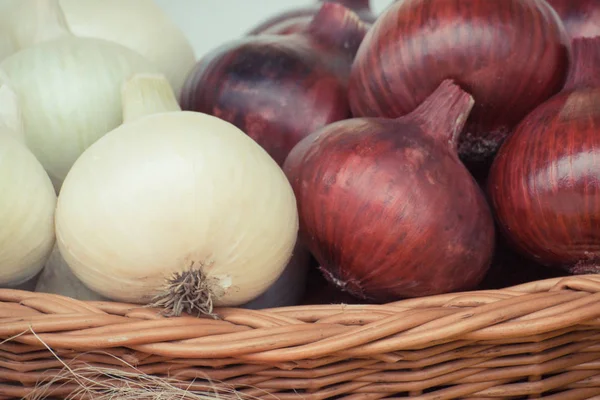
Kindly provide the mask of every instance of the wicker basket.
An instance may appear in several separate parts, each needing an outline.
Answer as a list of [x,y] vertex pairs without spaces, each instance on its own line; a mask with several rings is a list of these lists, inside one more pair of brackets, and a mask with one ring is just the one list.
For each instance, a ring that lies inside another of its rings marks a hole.
[[219,320],[189,316],[173,318],[162,317],[159,310],[119,303],[83,302],[60,296],[5,289],[0,291],[0,398],[26,398],[45,381],[53,398],[66,398],[76,390],[76,383],[61,380],[61,371],[83,365],[122,370],[133,370],[178,382],[190,392],[206,389],[207,381],[215,381],[218,388],[236,388],[241,396],[284,399],[372,399],[410,397],[421,399],[508,399],[512,398],[587,399],[600,395],[600,276],[586,275],[539,281],[502,290],[459,293],[407,300],[385,305],[337,305],[303,306],[257,311],[238,309],[218,309]]

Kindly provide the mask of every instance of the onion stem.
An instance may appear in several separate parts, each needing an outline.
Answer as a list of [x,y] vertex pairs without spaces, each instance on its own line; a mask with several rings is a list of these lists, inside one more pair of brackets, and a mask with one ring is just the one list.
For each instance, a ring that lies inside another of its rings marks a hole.
[[157,114],[162,112],[181,111],[173,90],[166,77],[161,74],[137,74],[123,84],[122,92],[123,118],[124,122],[130,122],[147,115]]
[[65,16],[58,0],[37,0],[36,7],[36,33],[33,39],[33,43],[37,44],[73,35],[69,28]]

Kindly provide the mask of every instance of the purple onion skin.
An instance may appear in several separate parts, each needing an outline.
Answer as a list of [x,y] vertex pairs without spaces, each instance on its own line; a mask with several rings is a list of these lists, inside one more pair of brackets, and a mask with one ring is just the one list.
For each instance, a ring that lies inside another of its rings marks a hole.
[[[274,16],[268,19],[252,29],[248,34],[250,35],[265,34],[274,34],[285,35],[302,32],[309,26],[311,21],[314,16],[320,9],[320,4],[325,1],[320,0],[311,6],[290,10]],[[355,12],[359,17],[363,21],[369,26],[377,19],[371,9],[370,0],[336,0],[332,2],[338,3]]]
[[560,90],[563,84],[570,61],[570,44],[568,36],[556,12],[543,0],[462,0],[458,1],[436,0],[405,0],[395,2],[381,14],[364,39],[356,56],[349,85],[349,96],[353,115],[357,117],[380,117],[395,118],[411,112],[445,79],[453,79],[475,98],[475,105],[463,132],[459,146],[459,154],[464,162],[487,165],[508,133],[528,112]]
[[488,269],[494,246],[494,229],[492,216],[482,191],[457,156],[455,145],[457,137],[472,106],[472,98],[457,86],[445,80],[431,97],[412,113],[400,119],[358,118],[334,123],[314,133],[299,143],[291,152],[283,166],[295,192],[300,215],[300,236],[318,262],[325,277],[338,287],[361,299],[378,302],[385,302],[407,297],[423,296],[474,288],[483,278]]
[[543,265],[560,267],[571,273],[600,273],[600,173],[600,38],[590,39],[574,39],[573,44],[574,61],[565,89],[538,107],[521,122],[500,149],[490,172],[488,183],[489,195],[500,227],[512,244],[525,255]]
[[546,0],[556,11],[561,18],[567,31],[571,38],[587,37],[591,38],[600,35],[600,2],[597,0]]
[[353,12],[336,3],[325,3],[306,32],[292,35],[260,35],[247,37],[227,44],[215,50],[202,59],[188,76],[180,97],[180,103],[183,110],[191,110],[216,116],[235,125],[251,137],[268,152],[278,164],[282,165],[288,153],[302,138],[330,123],[351,117],[347,94],[347,82],[354,56],[367,30],[365,26]]

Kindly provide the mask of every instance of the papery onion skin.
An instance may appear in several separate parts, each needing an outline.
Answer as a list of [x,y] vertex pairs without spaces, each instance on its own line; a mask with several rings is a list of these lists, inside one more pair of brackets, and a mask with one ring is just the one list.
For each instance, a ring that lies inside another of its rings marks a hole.
[[[318,3],[308,7],[300,8],[284,12],[268,19],[252,29],[248,34],[252,35],[261,34],[279,34],[284,35],[302,32],[309,26],[312,19],[319,10],[321,4],[325,1],[319,0]],[[370,0],[335,0],[331,2],[339,3],[352,10],[366,23],[370,26],[376,19],[371,9]]]
[[0,287],[23,287],[31,283],[38,274],[49,256],[55,241],[54,222],[54,211],[57,199],[49,178],[37,159],[18,139],[2,131],[0,135],[0,202]]
[[571,38],[586,37],[594,37],[600,35],[600,3],[596,0],[546,0],[556,11],[561,18],[565,27]]
[[64,179],[73,163],[86,148],[109,131],[122,123],[122,117],[120,93],[122,83],[136,72],[158,72],[157,68],[137,53],[118,44],[99,39],[87,38],[83,39],[68,36],[24,49],[5,59],[0,65],[0,69],[6,74],[20,101],[25,127],[26,143],[47,171],[58,194]]
[[493,164],[488,181],[488,191],[499,225],[513,246],[540,264],[560,267],[572,273],[600,272],[600,161],[600,38],[590,39],[574,39],[573,44],[574,62],[567,83],[562,91],[538,107],[523,120],[502,146]]
[[[80,156],[67,176],[59,198],[56,214],[57,242],[62,255],[77,277],[89,288],[101,295],[114,300],[146,304],[165,292],[171,297],[173,277],[190,277],[202,284],[202,289],[175,293],[177,301],[184,297],[191,302],[198,295],[210,295],[211,304],[184,304],[183,310],[172,309],[174,316],[185,310],[210,312],[213,305],[239,306],[261,295],[278,279],[290,259],[297,238],[298,218],[294,194],[282,170],[262,148],[235,126],[213,116],[192,112],[172,111],[143,116],[136,112],[133,120],[129,120],[97,141]],[[124,91],[124,105],[143,103],[156,85],[164,91],[169,87],[165,80],[139,75],[129,80]]]
[[[128,48],[147,59],[168,77],[175,92],[179,92],[189,72],[194,66],[196,59],[193,48],[181,29],[154,0],[58,0],[59,6],[64,14],[68,28],[75,36],[108,40]],[[23,48],[32,46],[36,39],[36,0],[17,1],[6,11],[10,16],[17,46]]]
[[55,245],[52,250],[36,283],[31,290],[40,293],[49,293],[64,296],[83,301],[107,301],[110,300],[92,291],[79,280],[73,273],[70,268],[64,260],[57,245]]
[[405,0],[396,2],[380,15],[360,46],[353,68],[349,86],[350,103],[354,116],[395,118],[414,110],[445,79],[453,79],[475,98],[475,105],[463,133],[459,146],[459,153],[464,162],[487,164],[512,127],[536,106],[560,90],[564,82],[570,59],[570,44],[568,36],[558,16],[544,0],[465,0],[457,1],[435,0],[428,1]]
[[314,133],[299,143],[288,156],[283,168],[296,194],[300,219],[300,236],[319,263],[326,279],[359,298],[380,302],[392,301],[400,298],[431,295],[475,287],[486,273],[493,253],[494,229],[492,217],[482,192],[456,154],[455,141],[472,105],[472,98],[455,85],[445,80],[432,96],[412,114],[396,119],[357,118],[334,123]]
[[366,31],[366,27],[351,11],[336,3],[326,3],[315,17],[311,26],[307,32],[288,36],[266,35],[250,36],[221,46],[203,58],[189,76],[180,98],[182,109],[196,111],[216,116],[235,125],[255,140],[281,165],[294,145],[304,137],[327,124],[350,117],[346,85],[354,55]]

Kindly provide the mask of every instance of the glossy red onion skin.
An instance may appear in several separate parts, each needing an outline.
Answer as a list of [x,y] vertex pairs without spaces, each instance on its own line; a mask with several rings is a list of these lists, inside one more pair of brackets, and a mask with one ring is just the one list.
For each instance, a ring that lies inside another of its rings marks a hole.
[[459,159],[448,139],[435,138],[426,132],[427,115],[422,118],[388,119],[358,118],[334,123],[302,140],[288,156],[284,168],[296,195],[300,218],[300,235],[319,263],[326,278],[358,298],[379,302],[391,301],[406,297],[423,296],[473,288],[483,279],[493,254],[494,229],[491,214],[482,192]]
[[561,18],[567,31],[572,38],[585,37],[591,38],[600,35],[600,2],[597,0],[546,0],[557,12]]
[[[203,58],[190,73],[182,90],[180,103],[183,110],[190,110],[214,115],[235,125],[255,140],[281,165],[294,145],[307,135],[328,124],[351,116],[347,96],[347,81],[354,55],[366,31],[366,27],[348,10],[339,5],[329,5],[312,20],[316,23],[305,33],[285,36],[271,35],[260,35],[247,37],[222,46]],[[328,18],[347,25],[338,29],[329,23]]]
[[[577,263],[585,265],[587,261],[594,263],[600,261],[600,161],[600,89],[586,91],[565,92],[546,102],[528,116],[502,146],[493,164],[488,182],[492,203],[503,230],[523,253],[540,263],[551,266],[560,266],[577,273]],[[576,116],[574,112],[575,107],[582,111],[583,115]],[[584,101],[586,106],[575,104]],[[578,129],[572,129],[575,123]]]
[[600,38],[594,39],[576,39],[573,43],[574,61],[567,83],[562,91],[538,107],[523,120],[502,146],[491,169],[488,184],[489,195],[499,224],[511,243],[524,254],[543,265],[560,267],[572,273],[600,273],[600,155]]
[[[252,29],[248,34],[250,35],[265,34],[275,34],[284,35],[302,32],[308,27],[313,17],[318,12],[321,1],[311,6],[296,9],[284,12],[274,16],[268,19]],[[372,13],[369,0],[337,0],[336,3],[339,3],[356,12],[361,19],[370,26],[376,19],[376,16]]]
[[357,54],[349,85],[349,94],[352,111],[355,116],[396,118],[414,110],[444,79],[452,78],[475,98],[475,106],[464,130],[459,147],[459,153],[465,162],[482,162],[490,159],[510,130],[533,108],[561,89],[570,62],[570,46],[568,36],[557,14],[542,0],[465,0],[457,1],[435,0],[403,0],[393,4],[380,16],[363,41]]

